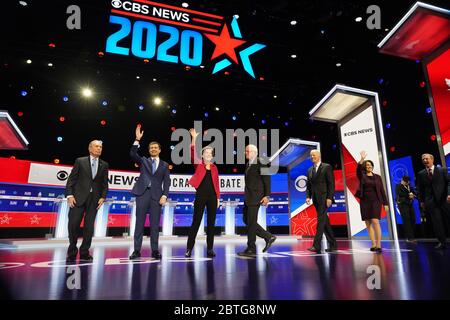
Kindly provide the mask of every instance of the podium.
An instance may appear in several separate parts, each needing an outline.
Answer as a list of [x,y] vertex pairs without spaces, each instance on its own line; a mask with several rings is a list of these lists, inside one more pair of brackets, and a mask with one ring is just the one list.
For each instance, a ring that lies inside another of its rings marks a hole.
[[436,139],[442,164],[446,164],[448,169],[450,165],[450,98],[449,94],[450,86],[450,10],[423,3],[417,1],[378,45],[379,52],[421,62],[424,71],[432,114],[436,133]]
[[393,201],[387,159],[385,142],[378,95],[376,92],[340,85],[335,85],[309,113],[311,119],[334,123],[338,126],[343,174],[345,197],[347,212],[347,225],[349,238],[368,238],[365,222],[361,220],[359,199],[354,196],[359,187],[359,181],[356,175],[356,170],[360,157],[360,151],[367,151],[367,160],[372,160],[374,164],[374,172],[380,175],[383,181],[389,204],[390,212],[385,212],[383,207],[380,222],[383,238],[393,239],[397,240],[397,235]]
[[225,206],[225,235],[230,236],[236,235],[235,230],[236,223],[235,216],[235,212],[237,207],[239,203],[240,202],[236,201],[226,200],[228,201],[223,201],[222,205]]
[[[306,204],[306,193],[307,171],[312,165],[310,158],[310,151],[314,149],[320,150],[320,142],[308,141],[295,138],[291,138],[277,151],[275,152],[269,160],[273,166],[277,166],[286,167],[288,171],[289,216],[289,224],[290,234],[301,236],[313,236],[315,233],[315,227],[311,229],[311,226],[317,224],[317,216],[314,210],[307,209],[311,207]],[[265,228],[266,222],[266,207],[261,206],[258,215],[258,222]]]

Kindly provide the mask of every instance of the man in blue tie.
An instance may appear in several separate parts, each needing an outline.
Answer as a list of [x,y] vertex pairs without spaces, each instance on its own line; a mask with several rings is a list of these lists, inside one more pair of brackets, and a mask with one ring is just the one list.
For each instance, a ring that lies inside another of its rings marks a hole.
[[139,258],[141,256],[140,252],[142,244],[146,215],[150,210],[150,241],[152,252],[152,257],[156,259],[160,259],[161,255],[158,249],[159,229],[159,224],[161,212],[161,206],[166,203],[169,191],[170,181],[169,167],[167,163],[159,158],[161,147],[159,143],[154,141],[149,143],[149,149],[150,157],[142,157],[137,153],[143,133],[139,124],[135,131],[136,138],[130,151],[130,156],[140,167],[140,175],[132,190],[132,194],[136,196],[136,220],[134,236],[134,250],[130,257],[131,260]]

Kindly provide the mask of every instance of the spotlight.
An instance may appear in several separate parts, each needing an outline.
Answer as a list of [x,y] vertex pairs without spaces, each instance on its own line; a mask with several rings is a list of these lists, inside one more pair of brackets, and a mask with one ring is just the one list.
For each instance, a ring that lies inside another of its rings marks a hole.
[[64,116],[60,116],[59,119],[60,122],[64,122],[65,121],[65,117]]
[[91,89],[89,88],[84,88],[82,91],[82,95],[87,98],[91,97],[93,93]]
[[205,118],[208,118],[209,115],[208,112],[205,112],[204,114]]
[[378,81],[378,82],[380,85],[384,83],[384,79],[382,78],[381,77]]
[[173,150],[175,149],[175,146],[171,145],[173,146],[170,146],[170,149]]
[[107,100],[103,100],[102,102],[102,106],[107,106],[108,105],[108,101]]
[[50,48],[54,48],[57,46],[53,43],[49,43],[48,47],[49,46]]
[[265,79],[265,78],[261,76],[262,77],[259,77],[260,82],[261,81],[264,81]]
[[59,136],[58,135],[57,140],[58,142],[62,142],[63,141],[63,137]]
[[53,67],[53,63],[49,62],[48,65],[49,67]]
[[200,68],[204,69],[206,67],[204,65],[200,65]]
[[237,151],[233,151],[233,155],[236,155],[237,153]]
[[337,64],[336,62],[336,67],[341,67],[342,65],[342,64],[338,62]]
[[137,74],[136,79],[140,79],[140,76],[138,75]]
[[182,7],[186,8],[189,7],[189,4],[185,2],[183,2],[182,5]]
[[239,15],[237,14],[236,13],[233,17],[236,19],[239,19]]
[[356,20],[354,21],[358,22],[361,22],[362,21],[362,17],[358,17],[354,19]]
[[28,93],[26,92],[28,91],[22,90],[21,93],[21,95],[25,97]]
[[64,102],[66,102],[70,99],[66,96],[64,96],[63,99]]
[[156,82],[158,80],[155,78],[153,78],[153,82]]
[[285,121],[287,122],[284,122],[284,124],[286,127],[289,126],[289,122]]
[[106,124],[106,120],[101,120],[100,124],[103,126],[107,125]]
[[262,124],[266,124],[266,120],[262,119],[261,122]]
[[297,21],[295,20],[293,20],[291,21],[290,22],[291,25],[296,25],[297,23]]
[[156,97],[153,99],[153,103],[157,106],[161,105],[162,103],[162,99],[160,97]]
[[218,111],[221,109],[219,107],[215,107],[215,110]]
[[277,97],[277,95],[275,95],[272,97],[276,99]]
[[16,114],[20,117],[21,117],[25,114],[21,111],[20,111]]
[[60,160],[58,159],[54,159],[54,163],[57,164],[61,163],[60,162]]
[[142,111],[144,110],[144,106],[142,104],[138,106],[139,110]]
[[104,52],[100,51],[99,50],[98,55],[101,59],[104,55]]
[[297,56],[296,54],[292,54],[291,57],[292,58],[294,59],[298,57]]
[[27,60],[26,61],[27,64],[31,64],[32,62],[33,61],[29,59]]
[[172,109],[172,113],[175,114],[176,114],[177,110],[176,112],[176,109]]
[[387,129],[390,129],[391,125],[390,123],[387,123],[386,126]]
[[428,114],[432,112],[432,108],[430,107],[429,106],[426,110],[426,114],[427,112]]
[[415,61],[418,65],[420,62],[420,60],[418,59]]
[[321,34],[325,34],[325,30],[321,30],[321,32],[320,30]]
[[426,84],[423,80],[422,82],[419,83],[421,84],[419,84],[421,88],[424,88]]
[[236,116],[232,116],[232,120],[234,121],[238,118]]
[[395,152],[396,148],[395,146],[391,146],[390,148],[390,152],[393,152],[391,153]]
[[436,139],[436,134],[435,136],[434,134],[430,136],[430,139],[433,141],[437,140]]
[[25,7],[26,6],[28,5],[26,1],[19,1],[19,3],[20,5]]

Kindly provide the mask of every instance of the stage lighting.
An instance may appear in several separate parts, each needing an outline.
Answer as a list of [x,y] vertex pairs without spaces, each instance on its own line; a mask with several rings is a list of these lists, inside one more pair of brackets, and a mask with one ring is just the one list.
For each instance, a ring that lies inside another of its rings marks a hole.
[[25,7],[26,6],[28,5],[26,1],[19,1],[19,4]]
[[159,97],[155,97],[153,100],[154,105],[159,106],[162,104],[162,99]]
[[386,126],[387,129],[390,129],[391,125],[390,123],[387,123]]
[[66,96],[64,96],[63,99],[64,102],[66,102],[70,99]]
[[208,112],[205,112],[204,115],[206,119],[209,115]]
[[50,61],[48,64],[49,67],[52,67],[53,65]]
[[60,136],[58,136],[57,139],[58,142],[62,142],[63,140],[64,139]]
[[175,146],[171,145],[173,146],[170,146],[170,149],[173,150],[175,149]]
[[107,106],[108,105],[108,101],[107,100],[103,100],[102,103],[103,106]]
[[54,48],[57,46],[53,43],[49,43],[48,47],[49,46],[50,48]]
[[383,78],[380,78],[378,82],[380,85],[383,84],[384,80]]
[[29,59],[27,60],[26,61],[27,64],[31,64],[32,62],[33,61]]
[[272,97],[276,99],[277,97],[277,95],[275,95]]
[[288,122],[284,122],[284,124],[286,127],[290,124]]
[[22,96],[26,96],[27,95],[27,91],[23,90],[22,89],[21,94]]
[[137,74],[136,79],[140,79],[140,75],[139,77]]
[[236,116],[232,116],[232,120],[234,121],[238,118]]
[[61,163],[60,162],[60,160],[58,159],[54,159],[54,163],[57,164]]
[[139,105],[138,107],[140,111],[144,110],[144,106],[143,105]]
[[201,67],[202,69],[206,67],[204,65],[200,65],[200,69]]
[[219,107],[215,107],[215,110],[218,111],[221,109]]
[[358,22],[361,22],[362,21],[362,17],[358,17],[354,19],[356,20],[354,21]]
[[291,57],[291,58],[295,58],[293,59],[297,58],[297,55],[296,54],[292,54]]
[[336,67],[341,67],[343,65],[340,63],[336,63]]
[[239,19],[239,15],[237,14],[236,13],[233,17],[236,19]]
[[107,125],[106,124],[106,121],[105,120],[101,120],[100,124],[103,126]]
[[185,2],[183,2],[182,5],[182,7],[186,8],[189,7],[189,4]]
[[82,95],[87,98],[91,97],[93,93],[91,89],[89,88],[84,88],[82,91]]
[[295,20],[293,20],[291,21],[290,22],[291,25],[296,25],[297,23],[297,21]]
[[21,111],[20,111],[16,114],[20,117],[22,117],[24,113]]
[[172,113],[175,114],[176,114],[177,110],[176,112],[176,109],[172,109]]
[[426,111],[428,114],[432,112],[431,106],[430,108],[429,106],[426,110]]
[[65,117],[64,116],[60,116],[59,119],[60,122],[64,122],[65,121]]
[[437,140],[436,139],[436,134],[435,136],[434,134],[430,136],[430,139],[433,141]]
[[266,124],[266,120],[262,119],[264,120],[261,120],[262,125],[263,124]]
[[155,78],[153,78],[153,82],[156,82],[158,80]]

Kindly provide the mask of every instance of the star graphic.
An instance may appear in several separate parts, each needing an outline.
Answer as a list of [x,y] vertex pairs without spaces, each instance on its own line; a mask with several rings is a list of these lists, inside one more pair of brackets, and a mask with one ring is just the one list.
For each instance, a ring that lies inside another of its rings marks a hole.
[[116,219],[112,218],[114,217],[108,216],[108,225],[114,225]]
[[6,214],[1,217],[0,218],[0,224],[9,224],[9,223],[12,218],[13,217],[9,217],[8,214]]
[[39,224],[41,219],[43,218],[41,217],[36,216],[38,215],[32,215],[34,216],[30,217],[30,223],[33,224]]
[[210,34],[205,34],[205,36],[215,44],[215,48],[211,60],[223,54],[227,55],[227,56],[237,64],[238,64],[236,53],[234,49],[239,46],[245,43],[247,41],[231,38],[228,29],[227,25],[225,24],[219,36]]

